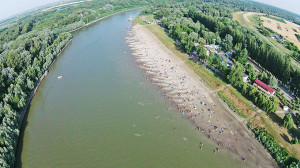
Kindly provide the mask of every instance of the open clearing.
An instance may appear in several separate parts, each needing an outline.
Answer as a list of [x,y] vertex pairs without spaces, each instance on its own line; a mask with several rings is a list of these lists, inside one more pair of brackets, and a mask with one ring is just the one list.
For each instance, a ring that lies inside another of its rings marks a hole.
[[263,39],[268,43],[277,49],[278,49],[278,51],[288,54],[290,51],[283,46],[283,45],[279,43],[275,40],[269,37],[266,37],[261,34],[258,30],[257,27],[259,27],[259,26],[255,18],[255,16],[259,16],[263,14],[260,13],[250,12],[235,12],[237,13],[233,13],[233,20],[234,20],[238,21],[241,25],[242,26],[252,30],[257,36],[262,38]]
[[[277,17],[271,16],[269,18],[262,15],[266,15],[262,13],[250,12],[237,12],[233,14],[233,20],[235,20],[239,22],[242,26],[246,27],[255,31],[257,31],[257,28],[255,28],[259,25],[253,21],[253,17],[255,16],[259,16],[259,17],[263,22],[263,26],[269,28],[275,32],[281,35],[285,38],[291,42],[292,42],[300,48],[300,43],[295,35],[295,34],[299,34],[300,31],[294,31],[296,30],[300,30],[300,25],[298,25],[289,21]],[[285,52],[286,49],[282,49],[282,44],[281,46],[272,41],[272,43],[282,51]],[[283,20],[287,23],[284,23],[277,20],[282,20]],[[270,18],[273,18],[279,18],[276,20]]]
[[[290,50],[289,50],[282,45],[284,44],[279,43],[277,40],[270,37],[267,37],[263,35],[258,31],[259,25],[257,17],[259,17],[263,22],[263,25],[267,24],[265,23],[271,24],[269,23],[274,24],[273,28],[274,26],[277,30],[277,22],[281,28],[282,29],[288,26],[286,26],[282,27],[280,23],[285,24],[283,23],[269,18],[264,17],[267,21],[263,21],[263,17],[262,15],[266,15],[262,13],[250,12],[244,12],[240,11],[238,12],[233,13],[233,20],[235,20],[240,23],[240,25],[253,31],[257,36],[262,38],[266,42],[272,46],[279,51],[286,54],[290,54]],[[286,36],[282,35],[284,37],[288,40],[292,42],[299,48],[300,48],[300,43],[297,39],[295,35],[296,33],[300,34],[300,26],[293,23],[285,20],[285,21],[288,24],[286,25],[290,25],[288,31],[289,33],[293,33],[294,38],[293,39],[285,37]],[[292,58],[292,64],[296,66],[295,67],[299,69],[300,65],[297,61]],[[296,27],[294,26],[298,26],[298,28]],[[276,32],[278,31],[273,30]]]
[[[290,22],[286,20],[283,20],[287,23],[285,23],[272,19],[262,16],[263,17],[259,17],[263,20],[263,26],[271,29],[277,33],[281,35],[285,38],[291,42],[292,42],[300,48],[300,43],[295,35],[300,33],[293,31],[295,30],[299,30],[300,28],[300,26],[294,23]],[[280,26],[280,30],[279,28]]]
[[41,11],[44,12],[54,8],[65,6],[69,5],[76,4],[88,1],[92,1],[91,0],[87,0],[85,1],[71,2],[70,3],[62,4],[47,8]]

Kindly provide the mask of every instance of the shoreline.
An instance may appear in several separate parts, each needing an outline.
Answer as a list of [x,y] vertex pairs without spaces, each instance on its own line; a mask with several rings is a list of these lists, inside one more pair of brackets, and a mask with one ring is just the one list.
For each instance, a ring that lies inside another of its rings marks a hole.
[[154,34],[144,27],[136,24],[132,27],[130,36],[127,41],[132,50],[136,61],[142,63],[142,65],[138,67],[144,70],[144,75],[151,80],[154,84],[158,86],[163,95],[182,113],[182,117],[194,124],[196,130],[203,134],[216,143],[221,150],[229,150],[245,161],[245,164],[250,167],[279,167],[274,160],[262,145],[254,138],[254,134],[248,129],[243,120],[234,113],[223,100],[221,100],[214,90],[208,87],[198,75],[193,71],[176,55],[165,46]]
[[54,63],[65,49],[66,48],[67,48],[72,41],[72,38],[70,38],[70,39],[62,49],[57,55],[55,59],[52,62],[47,69],[43,74],[38,81],[38,82],[33,91],[30,92],[29,96],[26,101],[26,105],[22,111],[21,112],[19,116],[18,123],[19,121],[19,135],[16,142],[16,146],[15,149],[14,147],[15,151],[14,150],[15,156],[18,150],[19,140],[23,124],[25,115],[28,114],[28,108],[39,87],[43,80],[47,75],[50,69]]
[[128,11],[137,9],[142,8],[144,7],[135,7],[137,8],[132,8],[124,10],[118,11],[120,12],[113,13],[109,15],[103,17],[95,20],[86,24],[85,25],[80,27],[73,30],[68,31],[68,33],[71,33],[81,29],[97,22],[102,20],[106,18],[114,15],[120,13]]
[[48,73],[50,69],[54,63],[65,49],[70,44],[72,40],[72,38],[71,38],[57,55],[55,59],[52,62],[47,69],[43,74],[38,81],[37,85],[36,86],[33,91],[31,91],[30,95],[27,99],[26,105],[25,107],[19,116],[19,130],[21,130],[25,114],[26,114],[28,107],[30,103],[37,91],[40,85],[45,77]]

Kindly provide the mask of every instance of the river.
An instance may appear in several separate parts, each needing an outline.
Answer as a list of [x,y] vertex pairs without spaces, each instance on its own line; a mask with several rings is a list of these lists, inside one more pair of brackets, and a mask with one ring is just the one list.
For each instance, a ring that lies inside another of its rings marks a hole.
[[[57,60],[51,68],[47,76],[42,83],[31,103],[28,114],[24,119],[23,128],[20,136],[17,155],[16,167],[31,168],[39,168],[43,167],[56,168],[60,167],[65,168],[101,167],[110,168],[123,167],[154,168],[209,167],[243,167],[243,163],[235,156],[223,150],[214,155],[213,149],[217,147],[200,134],[189,121],[182,119],[180,113],[173,108],[168,101],[164,99],[155,86],[141,74],[143,73],[136,63],[126,42],[126,38],[132,24],[128,19],[130,15],[134,18],[138,15],[139,9],[114,15],[75,33],[71,43]],[[200,141],[205,145],[200,151]],[[61,74],[63,79],[57,79]]]

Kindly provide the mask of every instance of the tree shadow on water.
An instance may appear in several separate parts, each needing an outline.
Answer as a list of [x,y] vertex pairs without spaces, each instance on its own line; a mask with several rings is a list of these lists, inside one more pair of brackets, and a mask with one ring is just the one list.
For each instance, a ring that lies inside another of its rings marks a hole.
[[28,114],[30,109],[31,103],[28,106],[27,110],[26,108],[26,114],[24,115],[23,122],[22,122],[19,136],[16,150],[15,157],[15,163],[14,167],[17,168],[22,168],[22,160],[21,158],[23,150],[24,137],[24,133],[26,128],[28,124]]

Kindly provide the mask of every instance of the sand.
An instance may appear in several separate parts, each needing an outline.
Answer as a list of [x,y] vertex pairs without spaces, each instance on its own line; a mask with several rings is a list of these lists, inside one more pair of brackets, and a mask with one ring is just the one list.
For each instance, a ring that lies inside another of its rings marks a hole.
[[176,107],[183,117],[193,123],[200,134],[203,134],[218,145],[218,149],[223,150],[230,151],[245,162],[245,166],[250,167],[278,167],[274,160],[263,146],[255,139],[254,135],[246,126],[245,121],[237,116],[216,94],[213,90],[206,86],[199,76],[192,71],[184,62],[165,46],[149,30],[142,26],[135,24],[130,31],[130,36],[127,40],[133,52],[135,59],[143,65],[139,66],[144,70],[144,75],[160,88],[160,92]]

